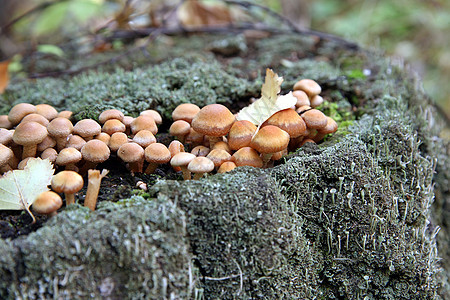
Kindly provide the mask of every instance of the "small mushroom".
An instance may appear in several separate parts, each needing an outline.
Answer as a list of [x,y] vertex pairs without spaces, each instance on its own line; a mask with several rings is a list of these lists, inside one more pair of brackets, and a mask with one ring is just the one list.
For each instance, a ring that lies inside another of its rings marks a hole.
[[238,150],[241,148],[249,146],[252,138],[257,129],[257,128],[254,124],[247,120],[239,120],[234,123],[231,128],[229,132],[228,139],[228,144],[232,150]]
[[208,147],[201,145],[199,145],[195,147],[191,150],[191,153],[197,156],[202,156],[206,157],[209,154],[210,150]]
[[187,168],[187,167],[191,160],[193,160],[196,156],[193,154],[185,152],[180,152],[172,157],[170,161],[170,164],[174,167],[178,167],[182,170],[184,180],[188,180],[191,179],[191,173]]
[[235,163],[231,161],[227,161],[220,165],[219,169],[218,169],[217,173],[225,173],[230,171],[237,167]]
[[35,106],[36,110],[36,113],[41,115],[50,121],[57,117],[58,115],[58,113],[56,109],[52,106],[48,104],[39,104]]
[[155,110],[149,109],[150,110],[145,110],[140,113],[140,115],[146,115],[152,117],[157,125],[163,124],[162,123],[162,118],[160,114]]
[[158,165],[162,164],[167,163],[171,160],[171,155],[169,150],[164,144],[158,143],[153,143],[151,144],[145,148],[144,152],[145,156],[145,159],[149,164],[145,171],[146,174],[149,174],[154,173]]
[[22,119],[27,115],[32,113],[36,113],[36,108],[34,105],[27,103],[19,103],[11,108],[8,115],[8,120],[12,123],[10,124],[15,125],[19,124]]
[[117,151],[117,156],[125,162],[129,164],[130,170],[133,173],[140,173],[143,171],[144,155],[144,150],[139,144],[132,142],[128,143],[124,143]]
[[75,165],[82,159],[82,155],[81,152],[76,149],[72,147],[68,147],[70,148],[65,148],[61,150],[57,156],[55,163],[60,166],[65,166],[66,171],[67,170],[78,171],[78,167]]
[[23,146],[22,159],[29,157],[35,157],[37,149],[37,145],[44,140],[48,133],[46,128],[40,124],[35,122],[27,122],[25,123],[20,123],[16,128],[13,135],[13,140],[15,143]]
[[262,154],[263,166],[266,166],[268,162],[273,154],[284,149],[288,146],[290,139],[289,134],[285,131],[276,126],[268,125],[261,128],[254,137],[251,142],[250,146],[260,153]]
[[74,194],[78,192],[83,186],[84,182],[82,177],[78,173],[68,170],[59,172],[52,177],[51,182],[52,189],[56,192],[65,194],[66,205],[75,204],[75,198]]
[[206,173],[208,173],[214,170],[214,163],[209,158],[205,157],[196,157],[190,161],[187,167],[190,172],[195,174],[193,179],[196,180],[200,179]]
[[113,134],[112,134],[110,139],[108,143],[108,147],[109,147],[111,151],[116,152],[120,147],[121,146],[129,141],[127,136],[125,133],[121,132],[117,132]]
[[85,119],[78,121],[73,128],[73,133],[78,135],[82,137],[85,141],[89,141],[91,140],[97,135],[101,132],[101,127],[95,120],[89,119]]
[[124,118],[124,114],[120,111],[116,109],[109,109],[100,113],[99,117],[98,118],[100,123],[103,124],[107,121],[112,119],[116,119],[122,122]]
[[132,121],[130,125],[131,131],[134,134],[142,130],[147,130],[151,131],[154,136],[158,131],[158,129],[155,122],[153,118],[147,115],[141,115],[143,116],[139,116]]
[[125,132],[126,128],[126,127],[120,120],[116,119],[109,119],[103,124],[102,128],[102,132],[104,132],[108,134],[109,135],[111,135],[116,132]]
[[0,144],[0,175],[12,169],[10,165],[9,166],[9,162],[14,156],[14,154],[12,150],[6,146],[5,146],[2,144]]
[[183,120],[178,120],[174,122],[173,122],[169,129],[169,134],[176,137],[181,143],[184,143],[185,139],[185,138],[190,132],[191,127],[189,123]]
[[211,160],[214,164],[214,167],[219,168],[221,164],[227,161],[230,161],[232,156],[226,151],[221,149],[212,149],[206,157]]
[[88,172],[88,184],[85,199],[84,206],[87,207],[93,211],[95,210],[101,183],[102,179],[110,172],[107,170],[103,169],[101,174],[99,170],[95,170],[89,169]]
[[172,113],[172,119],[175,121],[179,120],[183,120],[191,124],[193,119],[195,116],[200,110],[200,109],[197,105],[190,103],[182,103],[175,108]]
[[154,135],[151,131],[147,130],[141,130],[135,134],[132,140],[136,143],[140,145],[144,149],[151,144],[156,142],[157,141]]
[[55,138],[57,146],[58,151],[62,150],[66,145],[67,144],[68,136],[72,133],[73,129],[73,126],[71,122],[66,118],[58,117],[49,122],[47,128],[49,135]]
[[242,147],[242,148],[235,152],[232,156],[232,160],[236,165],[237,166],[250,166],[260,168],[263,166],[263,162],[258,152],[252,148],[250,147]]
[[302,79],[294,84],[293,90],[301,90],[305,92],[311,100],[312,97],[321,93],[321,88],[319,84],[315,81],[311,79]]
[[53,216],[57,214],[57,210],[62,206],[62,200],[60,196],[56,193],[52,191],[45,191],[40,194],[32,204],[32,208],[35,213],[51,216]]
[[52,163],[55,163],[56,159],[58,155],[57,151],[53,148],[47,148],[41,153],[40,157],[43,159],[50,159],[48,160]]
[[88,169],[95,168],[97,164],[101,163],[105,161],[109,158],[110,154],[110,150],[108,146],[103,142],[99,140],[94,139],[87,142],[81,149],[81,153],[83,158],[86,162],[85,163],[80,170],[80,174],[85,174]]

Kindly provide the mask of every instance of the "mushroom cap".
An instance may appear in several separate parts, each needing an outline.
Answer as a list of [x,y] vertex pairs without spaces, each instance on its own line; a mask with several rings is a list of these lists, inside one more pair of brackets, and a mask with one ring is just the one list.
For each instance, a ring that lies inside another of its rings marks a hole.
[[0,128],[0,144],[7,145],[12,141],[13,135],[13,131],[7,130],[9,129]]
[[321,93],[321,88],[319,84],[315,81],[311,79],[302,79],[294,84],[293,90],[301,90],[305,92],[308,96],[310,98]]
[[190,161],[187,167],[190,172],[195,173],[208,173],[214,170],[214,163],[209,158],[205,157],[196,157]]
[[171,157],[178,153],[183,152],[185,151],[184,146],[182,143],[176,140],[175,140],[171,142],[168,147],[170,154],[171,152]]
[[247,120],[241,120],[235,122],[232,126],[229,132],[228,139],[228,144],[232,150],[237,150],[243,147],[249,146],[252,138],[257,128],[254,124]]
[[4,166],[5,165],[13,158],[14,154],[12,150],[8,147],[2,144],[0,144],[0,166]]
[[0,128],[9,129],[13,127],[13,125],[9,120],[8,115],[0,115]]
[[212,149],[206,157],[210,159],[214,164],[215,167],[218,167],[223,163],[231,160],[231,156],[227,151],[220,149]]
[[13,106],[9,112],[8,117],[9,121],[14,125],[19,124],[23,117],[24,117],[28,114],[35,113],[37,111],[35,106],[31,104],[27,103],[20,103],[14,106]]
[[20,123],[28,122],[33,121],[38,123],[46,127],[49,123],[48,119],[41,115],[36,113],[30,113],[32,114],[27,114],[27,115],[23,117]]
[[124,144],[128,142],[128,138],[126,134],[122,132],[117,132],[113,134],[112,134],[109,140],[108,145],[111,150],[112,151],[116,151]]
[[71,147],[67,148],[65,148],[60,151],[55,161],[57,165],[64,166],[70,164],[74,164],[82,160],[82,155],[80,151],[75,148]]
[[55,162],[58,155],[57,151],[53,148],[47,148],[41,153],[40,157],[43,159],[49,159],[50,162],[53,163]]
[[192,128],[197,132],[205,135],[218,137],[226,135],[235,121],[235,117],[224,105],[218,104],[211,104],[202,108],[197,114],[192,121]]
[[69,119],[61,117],[57,117],[52,120],[49,123],[47,127],[48,132],[51,136],[56,137],[66,137],[73,132],[73,125],[71,121]]
[[79,191],[83,186],[84,182],[82,176],[77,173],[77,172],[66,170],[58,173],[53,176],[51,180],[51,185],[53,190],[58,193],[64,193],[73,194]]
[[164,144],[158,143],[153,143],[146,147],[144,152],[145,154],[145,160],[148,162],[162,164],[169,162],[171,159],[171,155],[169,150]]
[[327,117],[320,110],[314,109],[310,109],[310,110],[303,112],[301,115],[306,124],[309,129],[317,129],[319,130],[323,128],[327,125]]
[[44,140],[48,133],[46,127],[36,122],[26,122],[24,123],[20,123],[15,129],[13,136],[13,141],[17,144],[25,146],[29,145],[38,144]]
[[225,173],[230,171],[237,167],[235,163],[231,161],[227,161],[220,165],[219,169],[218,169],[217,173]]
[[296,90],[292,92],[292,95],[297,98],[297,101],[295,105],[297,107],[305,105],[310,105],[310,101],[308,96],[304,91],[300,90]]
[[151,116],[145,115],[141,115],[143,116],[139,116],[132,121],[130,125],[131,130],[133,134],[135,134],[140,131],[143,130],[147,130],[151,131],[154,135],[158,132],[158,129],[154,120]]
[[138,132],[137,132],[133,138],[133,142],[134,142],[145,148],[151,144],[156,143],[157,140],[156,139],[152,132],[148,130],[142,130]]
[[86,142],[83,138],[78,135],[70,135],[67,142],[66,147],[71,147],[75,148],[80,151],[81,151],[81,149],[86,143]]
[[79,135],[84,138],[92,137],[99,134],[101,131],[101,127],[95,120],[91,119],[85,119],[78,121],[73,128],[73,133]]
[[102,132],[104,132],[110,135],[111,135],[116,132],[125,132],[126,128],[125,124],[123,124],[120,120],[116,119],[110,119],[106,121],[105,121],[102,127]]
[[328,134],[336,132],[338,128],[338,125],[335,120],[328,116],[326,116],[327,120],[327,122],[326,126],[318,130],[318,132],[324,134]]
[[111,136],[105,132],[101,132],[101,133],[95,136],[94,138],[103,142],[108,145],[109,143],[109,141]]
[[121,146],[120,147],[117,151],[117,156],[125,162],[131,163],[136,162],[142,161],[144,158],[144,150],[139,144],[132,142],[128,143],[126,143]]
[[64,110],[64,111],[59,112],[57,117],[61,117],[63,118],[70,119],[72,117],[73,113],[73,112],[68,110]]
[[210,150],[208,147],[201,145],[199,145],[195,147],[191,150],[191,153],[197,156],[207,156],[209,154]]
[[55,146],[56,145],[56,141],[50,136],[47,135],[42,142],[40,142],[37,146],[37,151],[41,152],[48,148],[51,148]]
[[304,121],[293,108],[289,108],[277,112],[264,122],[263,127],[267,125],[273,125],[278,127],[287,132],[292,139],[299,136],[305,135],[306,131],[306,125]]
[[280,151],[284,149],[288,146],[290,139],[289,134],[285,131],[276,126],[268,125],[261,128],[254,137],[249,145],[257,151],[261,153],[274,153]]
[[176,154],[171,158],[170,163],[172,166],[177,167],[187,166],[191,160],[193,160],[196,156],[193,154],[185,152],[181,152]]
[[50,121],[58,116],[58,113],[56,109],[52,106],[48,104],[39,104],[35,106],[36,108],[36,112],[41,115],[45,117],[46,119]]
[[160,114],[155,110],[151,109],[147,110],[145,110],[140,113],[140,115],[147,115],[152,117],[157,125],[162,124],[162,118]]
[[57,211],[62,205],[62,200],[60,196],[56,193],[52,191],[45,191],[40,194],[35,200],[32,205],[32,207],[33,211],[39,214],[50,214]]
[[169,129],[169,134],[173,136],[184,136],[190,133],[190,129],[191,127],[189,123],[183,120],[175,120],[171,125]]
[[186,137],[186,142],[189,143],[193,143],[195,144],[202,143],[204,138],[204,135],[196,131],[191,127],[189,134]]
[[99,140],[93,140],[87,141],[81,149],[81,153],[84,160],[89,161],[95,163],[100,163],[105,161],[109,158],[110,154],[110,150],[108,146],[103,142]]
[[172,119],[175,121],[179,120],[183,120],[189,123],[192,123],[192,121],[195,116],[200,110],[200,109],[197,105],[190,103],[182,103],[175,108],[172,113]]
[[98,118],[100,123],[103,124],[108,120],[115,119],[116,119],[122,122],[124,117],[124,114],[120,111],[116,109],[109,109],[100,113],[100,114]]
[[237,166],[251,166],[260,168],[263,166],[263,162],[258,152],[254,149],[250,147],[244,147],[236,151],[232,156],[232,160],[236,165]]
[[319,95],[316,95],[312,97],[310,101],[310,106],[314,108],[315,108],[321,105],[324,101],[323,97]]

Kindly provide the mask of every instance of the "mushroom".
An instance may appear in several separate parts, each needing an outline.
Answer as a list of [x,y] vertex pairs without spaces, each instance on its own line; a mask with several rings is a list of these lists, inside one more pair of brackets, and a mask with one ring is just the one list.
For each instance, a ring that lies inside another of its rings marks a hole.
[[146,115],[152,117],[157,125],[163,124],[162,123],[162,118],[160,114],[155,110],[149,109],[150,110],[145,110],[140,113],[140,115]]
[[77,135],[71,135],[68,137],[67,144],[66,143],[65,147],[71,147],[75,148],[80,151],[81,151],[81,149],[86,143],[86,141],[81,137]]
[[32,205],[32,208],[35,213],[42,214],[50,216],[53,216],[57,214],[57,210],[62,206],[62,200],[60,196],[56,193],[52,191],[46,191],[39,194],[39,195],[35,200]]
[[16,128],[13,135],[13,140],[15,143],[23,146],[22,159],[29,157],[33,157],[36,155],[37,145],[44,140],[48,133],[46,128],[40,124],[35,122],[27,122],[25,123],[20,123]]
[[191,179],[191,173],[187,168],[187,167],[191,160],[193,160],[196,156],[193,154],[185,152],[181,152],[177,154],[176,154],[171,158],[170,163],[173,167],[178,167],[182,170],[184,180],[188,180]]
[[223,150],[231,154],[232,152],[232,151],[228,143],[224,141],[220,141],[216,143],[215,144],[212,150],[217,149]]
[[254,124],[247,120],[239,120],[234,123],[231,128],[229,132],[228,139],[228,144],[232,150],[237,150],[241,148],[249,146],[252,138],[257,128]]
[[13,136],[13,131],[7,130],[9,129],[0,128],[0,144],[4,145],[8,145],[12,140]]
[[39,143],[36,148],[37,152],[42,152],[47,149],[49,148],[53,148],[56,144],[56,142],[52,137],[47,135],[42,142]]
[[208,173],[214,170],[214,164],[209,158],[205,157],[196,157],[190,161],[187,167],[188,170],[192,173],[194,173],[194,178],[192,179],[196,180],[200,179],[206,173]]
[[329,134],[333,133],[337,131],[338,127],[337,123],[332,118],[327,116],[327,122],[326,126],[318,130],[317,136],[316,134],[313,139],[315,142],[319,142],[321,140],[328,134]]
[[221,137],[225,136],[229,131],[235,121],[235,116],[224,106],[220,104],[211,104],[202,108],[196,115],[192,121],[192,127],[197,133],[203,134],[207,136],[209,140],[211,149],[213,148],[215,143],[221,140]]
[[321,105],[324,101],[323,97],[320,96],[320,95],[317,95],[313,96],[310,100],[310,106],[313,108],[315,108]]
[[81,149],[81,153],[84,160],[86,161],[84,165],[80,170],[80,174],[85,174],[88,169],[95,168],[97,164],[105,161],[109,158],[110,154],[110,150],[108,146],[103,142],[99,140],[94,139],[87,142]]
[[[169,144],[168,149],[171,155],[171,158],[175,155],[181,152],[185,152],[184,145],[180,142],[178,140],[174,140]],[[175,171],[177,172],[181,171],[181,168],[172,166]]]
[[311,109],[302,113],[301,116],[305,122],[308,129],[315,129],[319,130],[325,127],[326,126],[328,121],[326,116],[319,110],[315,109]]
[[89,119],[84,119],[79,121],[78,121],[73,128],[73,133],[78,135],[82,137],[85,141],[89,141],[93,139],[94,136],[98,135],[101,131],[101,127],[95,120]]
[[144,150],[139,144],[132,142],[123,144],[117,151],[117,154],[124,162],[129,163],[130,171],[133,173],[141,173],[143,169],[144,157]]
[[301,90],[305,92],[311,100],[312,97],[321,93],[321,88],[319,84],[315,81],[311,79],[302,79],[294,84],[294,88],[293,86],[294,91],[297,90]]
[[310,106],[310,101],[307,94],[304,91],[300,90],[296,90],[292,92],[292,95],[297,98],[297,101],[295,105],[297,107],[303,106],[305,105]]
[[191,146],[196,146],[202,144],[204,139],[204,135],[199,133],[192,128],[191,127],[189,134],[186,136],[185,141],[187,143],[193,145]]
[[164,144],[158,143],[153,143],[151,144],[145,148],[144,152],[145,156],[145,159],[149,164],[145,171],[146,174],[149,174],[154,173],[158,165],[166,163],[170,161],[171,159],[171,155],[169,150]]
[[141,147],[145,149],[148,146],[153,143],[156,143],[157,140],[156,139],[152,132],[148,130],[141,130],[135,134],[132,140],[136,143],[140,145]]
[[200,109],[197,105],[190,103],[182,103],[175,108],[172,113],[172,119],[175,121],[179,120],[183,120],[191,124],[193,119],[195,116],[200,110]]
[[169,134],[176,137],[181,143],[184,143],[185,139],[185,138],[190,132],[191,127],[189,123],[183,120],[178,120],[174,122],[173,122],[169,129]]
[[10,165],[9,166],[9,162],[14,156],[14,154],[12,150],[6,146],[2,144],[0,144],[0,175],[12,169]]
[[280,151],[284,149],[288,146],[290,138],[288,133],[278,127],[272,125],[268,125],[261,128],[253,138],[250,144],[250,146],[260,153],[262,154],[263,166],[266,166],[272,155],[276,152]]
[[95,136],[94,138],[103,142],[108,145],[109,143],[110,137],[111,139],[110,135],[105,132],[101,132],[101,133]]
[[66,201],[66,206],[75,203],[75,199],[74,194],[78,192],[83,186],[84,182],[82,177],[77,172],[66,170],[58,173],[53,176],[51,180],[51,185],[53,190],[58,193],[64,193]]
[[154,120],[152,117],[145,115],[141,116],[139,116],[132,121],[130,125],[131,131],[134,134],[142,130],[147,130],[151,131],[154,135],[158,132],[158,129]]
[[27,103],[19,103],[11,108],[8,115],[8,120],[12,123],[10,124],[15,125],[19,124],[22,119],[27,115],[32,113],[36,113],[36,108],[34,105]]
[[49,123],[49,120],[47,119],[43,116],[39,114],[35,113],[30,113],[32,114],[27,114],[27,115],[23,117],[20,123],[29,122],[31,121],[36,122],[46,127]]
[[71,122],[66,118],[60,117],[58,117],[49,122],[47,128],[49,135],[55,138],[57,146],[58,151],[59,151],[65,147],[67,143],[68,136],[72,133],[73,129],[73,126]]
[[55,163],[56,159],[58,155],[57,151],[53,148],[47,148],[41,153],[40,157],[43,159],[50,159],[48,160],[52,163]]
[[69,148],[65,148],[61,150],[57,156],[55,163],[60,166],[65,166],[66,171],[67,170],[78,171],[78,167],[76,167],[76,164],[82,159],[82,155],[80,151],[79,152],[76,148],[70,147]]
[[85,199],[84,206],[87,207],[93,211],[95,210],[101,183],[102,179],[110,172],[107,170],[103,169],[101,174],[99,170],[93,170],[89,169],[88,172],[88,184]]
[[128,138],[126,134],[121,132],[117,132],[113,134],[112,134],[110,139],[108,143],[108,145],[111,151],[115,152],[124,144],[128,142]]
[[260,168],[263,166],[263,162],[258,152],[252,148],[250,147],[242,147],[242,148],[235,152],[232,156],[232,160],[236,165],[237,166],[251,166],[255,167]]
[[218,168],[223,163],[231,160],[231,156],[227,151],[220,149],[212,149],[206,157],[211,160],[214,164],[214,167]]
[[0,115],[0,128],[6,129],[10,129],[14,126],[13,125],[9,120],[8,115]]
[[304,120],[298,114],[294,109],[289,108],[277,112],[264,122],[262,126],[263,127],[267,125],[273,125],[278,127],[287,132],[291,138],[295,138],[306,134],[306,125]]
[[57,117],[58,115],[58,113],[56,109],[52,106],[48,104],[39,104],[35,106],[36,109],[36,113],[41,115],[45,117],[46,119],[50,121]]
[[72,117],[73,113],[72,111],[65,110],[60,112],[59,112],[57,117],[61,117],[63,118],[70,119]]
[[104,132],[108,134],[109,135],[111,135],[116,132],[125,132],[126,128],[126,127],[120,120],[116,119],[109,119],[103,124],[102,128],[102,132]]
[[202,145],[199,145],[195,147],[191,150],[191,153],[197,156],[202,156],[206,157],[210,151],[211,150],[207,147]]
[[102,112],[101,112],[98,118],[100,123],[103,124],[107,121],[113,119],[114,119],[118,120],[122,122],[124,118],[124,114],[120,111],[116,109],[109,109]]
[[237,167],[235,163],[231,161],[227,161],[220,165],[219,169],[218,169],[217,173],[225,173],[230,171]]

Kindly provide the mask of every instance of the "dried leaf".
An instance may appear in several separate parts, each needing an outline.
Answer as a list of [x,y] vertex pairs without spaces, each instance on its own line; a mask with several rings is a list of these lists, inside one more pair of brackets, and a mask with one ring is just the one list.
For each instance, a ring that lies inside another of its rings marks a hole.
[[297,100],[290,91],[287,95],[277,95],[280,93],[280,89],[283,78],[279,76],[270,69],[266,69],[266,75],[265,82],[262,86],[262,97],[239,112],[237,116],[237,120],[247,120],[256,125],[260,125],[278,111],[289,108],[295,105]]
[[10,61],[8,60],[6,61],[4,61],[0,62],[0,94],[2,94],[8,85],[9,83],[9,77],[8,68]]
[[54,172],[53,166],[48,159],[43,160],[39,158],[30,158],[27,163],[24,170],[15,170],[7,172],[0,180],[0,210],[27,210],[34,219],[34,218],[29,209],[40,193],[49,190],[48,186],[51,182],[51,179]]

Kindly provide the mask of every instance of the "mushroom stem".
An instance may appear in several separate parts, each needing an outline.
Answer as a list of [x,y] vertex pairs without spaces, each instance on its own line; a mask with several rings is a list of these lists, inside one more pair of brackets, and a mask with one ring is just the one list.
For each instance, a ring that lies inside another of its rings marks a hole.
[[11,166],[7,163],[4,165],[0,166],[0,176],[5,173],[9,171],[13,170]]
[[90,169],[89,171],[88,169],[88,185],[85,199],[84,206],[87,207],[93,211],[95,210],[96,205],[99,191],[102,178],[106,176],[107,175],[109,171],[104,169],[100,174],[100,170],[94,170]]
[[65,137],[55,137],[58,152],[59,152],[63,149],[64,149],[67,143],[67,136]]
[[145,172],[146,174],[150,174],[154,173],[158,165],[157,163],[149,162],[149,164],[146,169]]
[[187,168],[187,166],[180,166],[183,176],[184,180],[190,180],[191,178],[191,173]]
[[35,157],[37,148],[37,144],[33,144],[31,145],[27,145],[23,146],[22,159],[22,160],[29,157]]
[[75,197],[73,193],[64,193],[66,202],[66,206],[70,205],[75,203]]
[[267,168],[266,167],[271,158],[273,154],[274,153],[263,153],[262,156],[263,164],[263,168]]
[[130,170],[133,174],[136,173],[142,173],[144,160],[140,160],[139,161],[131,162],[129,162],[129,166]]
[[195,173],[193,178],[194,180],[198,180],[202,178],[204,174],[205,173]]
[[207,137],[209,141],[210,145],[209,146],[210,149],[213,149],[214,146],[217,142],[222,141],[222,137],[210,136],[208,135]]

